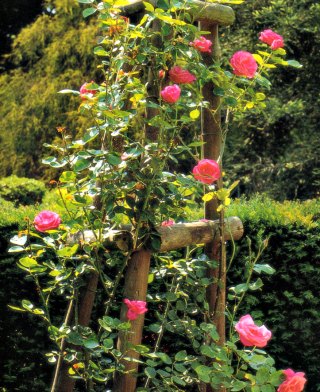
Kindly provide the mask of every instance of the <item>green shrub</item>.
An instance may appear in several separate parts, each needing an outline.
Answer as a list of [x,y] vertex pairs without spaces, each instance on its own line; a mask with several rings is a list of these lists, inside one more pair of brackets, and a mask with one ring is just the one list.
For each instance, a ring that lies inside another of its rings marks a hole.
[[13,202],[15,206],[24,205],[31,205],[37,203],[41,203],[45,194],[45,185],[40,181],[33,179],[24,178],[20,178],[16,176],[10,176],[0,180],[0,196],[5,200]]
[[237,252],[229,276],[229,286],[242,280],[244,268],[248,255],[248,237],[252,240],[251,251],[255,252],[255,245],[258,237],[269,238],[267,247],[258,263],[271,265],[276,271],[274,275],[263,278],[264,287],[260,290],[250,292],[246,297],[239,315],[250,313],[253,317],[264,321],[268,328],[272,330],[274,336],[268,346],[268,352],[277,360],[277,367],[284,369],[289,368],[306,372],[308,380],[306,391],[311,392],[320,391],[320,379],[318,361],[320,354],[319,340],[320,336],[320,299],[319,295],[320,273],[320,226],[317,220],[320,209],[320,201],[310,200],[302,203],[298,202],[292,202],[278,203],[261,196],[249,201],[237,201],[230,209],[229,213],[240,217],[243,222],[245,230],[245,235],[237,244]]

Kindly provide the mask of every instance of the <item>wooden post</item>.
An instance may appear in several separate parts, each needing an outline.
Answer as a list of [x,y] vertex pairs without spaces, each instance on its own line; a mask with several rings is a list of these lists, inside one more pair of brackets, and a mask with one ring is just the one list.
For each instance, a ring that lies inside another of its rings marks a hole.
[[[89,275],[86,290],[82,298],[79,309],[79,316],[78,321],[79,325],[84,326],[84,327],[89,325],[92,311],[96,294],[99,277],[99,274],[95,271]],[[76,380],[69,377],[68,371],[71,365],[72,364],[62,361],[63,356],[63,352],[62,352],[57,362],[54,380],[51,388],[51,392],[73,392]],[[65,343],[63,343],[61,347],[61,351],[63,351],[65,347]]]
[[[125,285],[123,297],[132,300],[139,300],[146,301],[151,252],[147,250],[141,250],[134,253],[129,261],[125,276]],[[141,344],[144,321],[144,315],[139,315],[137,319],[131,321],[131,329],[128,331],[120,331],[117,346],[118,350],[122,352],[124,357],[139,359],[140,354],[130,347],[133,345]],[[136,375],[138,368],[138,363],[123,358],[121,362],[124,365],[126,373],[121,373],[119,372],[115,374],[113,392],[134,392],[136,388]],[[126,313],[128,309],[124,303],[121,308],[121,314],[120,318],[122,322],[127,321]]]
[[[209,321],[212,321],[215,325],[220,338],[218,344],[223,346],[225,342],[225,318],[226,294],[226,266],[224,228],[224,223],[223,216],[220,215],[220,238],[205,246],[205,252],[211,260],[216,260],[219,264],[217,268],[209,268],[206,275],[211,279],[213,279],[213,283],[208,286],[207,291],[207,299],[209,306]],[[205,143],[203,147],[203,154],[204,158],[212,159],[218,161],[222,172],[221,146],[222,142],[221,117],[220,106],[220,97],[213,95],[214,84],[210,82],[203,87],[203,95],[205,100],[209,102],[209,108],[204,110],[202,120],[202,136]],[[206,55],[204,60],[207,65],[211,64],[220,57],[220,48],[218,36],[218,25],[210,22],[202,21],[200,25],[201,30],[210,31],[208,38],[212,41],[212,56]],[[217,211],[218,203],[215,198],[206,204],[205,215],[205,219],[215,219],[219,218]],[[220,387],[216,392],[225,392],[226,388]],[[210,385],[207,385],[206,390],[208,392],[213,391]],[[222,186],[219,182],[218,187]]]

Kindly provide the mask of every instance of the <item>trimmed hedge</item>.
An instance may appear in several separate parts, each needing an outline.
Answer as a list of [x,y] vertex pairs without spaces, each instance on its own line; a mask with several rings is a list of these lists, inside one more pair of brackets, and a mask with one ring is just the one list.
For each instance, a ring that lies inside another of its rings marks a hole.
[[[319,201],[277,203],[265,198],[258,197],[250,201],[236,200],[229,209],[228,215],[238,215],[244,223],[245,235],[243,239],[237,242],[237,252],[229,278],[230,286],[234,282],[239,283],[243,281],[243,267],[248,255],[248,237],[252,239],[253,249],[258,237],[269,237],[269,244],[258,263],[268,263],[277,270],[273,276],[263,277],[264,285],[262,290],[249,293],[238,316],[249,312],[256,318],[264,322],[273,332],[273,338],[267,349],[276,358],[278,368],[290,368],[306,372],[308,379],[306,391],[311,392],[320,391],[320,379],[317,367],[320,356],[320,298],[319,294],[320,280],[320,227],[316,220],[320,205]],[[56,209],[52,203],[54,196],[49,194],[45,198],[45,203],[36,208],[32,206],[15,209],[12,203],[0,200],[0,306],[2,310],[0,321],[0,334],[3,343],[0,348],[0,387],[10,391],[47,391],[51,382],[53,368],[46,361],[45,355],[51,345],[46,336],[46,327],[39,325],[39,320],[24,313],[14,312],[7,307],[8,304],[18,305],[23,297],[31,299],[38,298],[33,283],[27,280],[23,272],[16,267],[16,258],[7,252],[9,238],[13,236],[24,224],[23,219],[27,217],[32,220],[35,214],[42,209]]]
[[320,227],[319,223],[320,201],[311,200],[303,203],[293,202],[278,203],[262,197],[249,201],[239,201],[232,206],[229,212],[232,215],[237,215],[242,219],[245,230],[245,237],[237,243],[237,254],[229,278],[231,283],[240,283],[248,253],[248,237],[254,242],[260,237],[269,239],[267,247],[258,263],[269,264],[277,271],[271,276],[262,275],[264,286],[261,290],[252,292],[247,294],[239,315],[249,313],[255,318],[264,322],[273,332],[273,337],[267,348],[268,352],[275,358],[277,367],[284,369],[289,368],[306,372],[308,382],[305,390],[309,392],[320,391],[320,376],[319,369],[320,347],[320,298],[319,294],[320,280]]
[[41,203],[45,194],[46,189],[44,184],[40,181],[33,179],[24,178],[20,178],[16,176],[10,176],[0,180],[0,197],[6,200],[14,203],[16,207],[20,205],[32,205],[37,203]]

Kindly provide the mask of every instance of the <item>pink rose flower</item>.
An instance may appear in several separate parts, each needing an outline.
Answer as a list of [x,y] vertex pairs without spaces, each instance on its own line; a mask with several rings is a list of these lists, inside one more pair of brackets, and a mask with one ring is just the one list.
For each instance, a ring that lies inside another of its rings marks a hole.
[[211,221],[205,218],[203,218],[198,221],[205,222],[209,222]]
[[196,79],[196,77],[187,70],[185,70],[179,67],[180,66],[175,66],[169,71],[169,75],[170,79],[173,83],[184,84],[191,83],[195,81]]
[[82,99],[87,99],[86,95],[88,94],[95,95],[97,91],[97,89],[87,89],[87,86],[94,83],[94,81],[89,82],[91,83],[84,83],[80,88],[80,95]]
[[253,318],[249,315],[244,315],[246,316],[241,317],[237,324],[236,323],[235,328],[239,335],[241,343],[245,346],[255,346],[261,348],[266,346],[269,339],[271,338],[272,334],[264,325],[260,327],[254,324]]
[[171,226],[175,224],[175,221],[173,220],[169,219],[164,221],[161,223],[161,226]]
[[161,92],[161,96],[164,101],[171,104],[177,102],[180,97],[181,91],[180,87],[176,84],[172,85],[170,85],[164,88]]
[[238,76],[241,76],[246,77],[250,79],[254,77],[257,70],[258,66],[252,54],[248,52],[244,51],[239,51],[235,53],[234,54],[230,60],[230,63],[233,69],[233,73]]
[[199,39],[195,39],[194,41],[189,43],[189,45],[193,46],[194,48],[200,52],[205,53],[211,53],[211,50],[212,42],[204,37],[205,36],[201,36]]
[[306,383],[305,373],[301,372],[295,372],[291,369],[282,370],[287,379],[281,384],[277,390],[277,392],[299,392],[303,391],[305,383]]
[[51,211],[45,210],[39,213],[35,218],[33,223],[34,223],[36,230],[40,231],[41,232],[45,232],[48,230],[54,229],[58,228],[61,222],[60,216],[56,213]]
[[284,46],[284,41],[282,36],[274,32],[270,29],[266,29],[260,33],[259,39],[270,46],[272,50],[275,50]]
[[221,173],[219,165],[215,160],[205,159],[203,159],[198,162],[198,164],[194,167],[192,172],[196,180],[206,184],[211,184],[215,181],[219,179],[221,177]]
[[147,312],[146,302],[145,301],[135,300],[124,299],[123,301],[126,305],[128,309],[127,313],[126,315],[129,320],[133,320],[137,319],[138,316]]

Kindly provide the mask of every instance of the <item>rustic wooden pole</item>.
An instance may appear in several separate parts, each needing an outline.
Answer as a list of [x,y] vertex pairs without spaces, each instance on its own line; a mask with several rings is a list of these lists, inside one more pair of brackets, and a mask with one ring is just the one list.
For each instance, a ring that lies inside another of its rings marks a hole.
[[[85,327],[89,325],[96,294],[99,277],[98,272],[94,271],[89,275],[86,290],[81,300],[79,309],[78,314],[79,315],[78,320],[78,324]],[[57,368],[59,364],[60,369],[55,369],[58,376],[54,381],[51,387],[51,392],[72,392],[74,388],[76,380],[70,377],[68,371],[70,367],[70,363],[58,361]],[[65,346],[63,344],[62,350]],[[61,354],[63,358],[63,351]]]
[[[121,360],[121,364],[124,365],[126,373],[117,372],[114,379],[113,392],[134,392],[136,388],[136,383],[137,381],[136,374],[138,370],[138,363],[136,362],[130,361],[130,358],[139,359],[139,353],[130,347],[130,346],[141,344],[144,321],[144,315],[139,315],[137,319],[131,321],[131,327],[129,331],[120,331],[117,346],[118,350],[122,352],[124,358]],[[125,276],[125,285],[123,297],[132,300],[137,300],[146,301],[151,252],[143,249],[134,253],[129,261]],[[121,308],[121,314],[120,318],[122,322],[127,321],[126,313],[128,309],[124,303]]]
[[[159,226],[155,228],[160,238],[161,242],[159,252],[164,252],[193,245],[202,244],[208,244],[219,240],[220,234],[220,219],[212,221],[204,222],[200,221],[175,224],[171,226]],[[132,251],[132,234],[130,225],[125,225],[117,230],[110,230],[102,234],[102,242],[104,246],[109,249],[118,249],[124,251]],[[243,234],[243,226],[241,220],[237,217],[229,217],[224,220],[225,234],[225,240],[237,240],[241,238]],[[88,230],[81,234],[81,238],[87,243],[94,242],[95,238],[94,233]],[[74,235],[69,238],[68,243],[73,244],[79,242],[80,238],[78,235]],[[138,243],[138,247],[142,244]]]
[[[225,340],[225,317],[226,295],[226,261],[224,227],[224,218],[222,213],[217,213],[218,201],[215,198],[206,204],[205,213],[205,219],[215,219],[220,218],[220,236],[219,240],[215,240],[211,243],[206,245],[205,252],[211,260],[215,260],[219,263],[217,268],[209,268],[207,272],[208,277],[214,281],[207,289],[207,299],[209,306],[209,320],[215,324],[219,337],[218,345],[224,346]],[[205,100],[209,102],[209,108],[204,110],[202,120],[202,136],[205,143],[203,147],[203,154],[204,158],[212,159],[218,161],[222,171],[222,159],[221,155],[222,135],[221,125],[220,98],[213,94],[214,84],[210,82],[203,87],[203,95]],[[218,24],[213,24],[209,21],[200,21],[200,29],[206,31],[211,31],[207,37],[213,42],[212,56],[207,55],[203,59],[208,66],[220,57],[220,48],[218,36]],[[223,386],[215,390],[217,392],[225,392],[226,390]],[[209,384],[206,388],[207,392],[214,391]],[[221,188],[221,180],[217,185]]]

